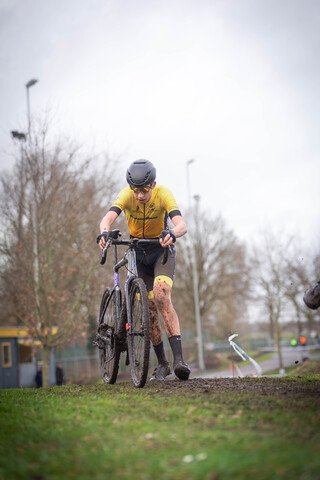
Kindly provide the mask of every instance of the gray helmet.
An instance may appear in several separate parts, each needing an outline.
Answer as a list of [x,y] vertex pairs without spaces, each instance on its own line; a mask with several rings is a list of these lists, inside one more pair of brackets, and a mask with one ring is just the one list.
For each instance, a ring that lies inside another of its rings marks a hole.
[[129,167],[126,174],[126,178],[129,185],[136,187],[141,187],[149,185],[152,185],[155,180],[156,176],[156,169],[150,161],[142,159],[140,159],[133,162]]
[[314,310],[320,307],[320,281],[312,288],[308,289],[305,293],[303,298],[304,302],[309,308]]

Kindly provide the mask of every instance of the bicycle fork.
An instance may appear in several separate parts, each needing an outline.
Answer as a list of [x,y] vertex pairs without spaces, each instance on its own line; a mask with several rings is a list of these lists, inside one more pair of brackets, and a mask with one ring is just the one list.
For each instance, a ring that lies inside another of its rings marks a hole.
[[134,250],[131,249],[127,251],[126,259],[129,266],[128,269],[128,274],[127,279],[124,286],[125,300],[126,306],[127,316],[126,331],[130,330],[132,327],[131,303],[130,300],[130,289],[132,280],[138,276],[136,262],[136,255]]
[[[131,259],[131,255],[128,255],[129,251],[118,263],[115,250],[114,276],[114,288],[116,295],[117,302],[116,303],[117,307],[117,311],[116,313],[118,321],[118,325],[120,325],[122,312],[122,304],[120,296],[121,296],[121,291],[119,281],[119,269],[129,263],[129,266],[132,264]],[[130,274],[131,268],[129,267],[128,272],[128,277],[125,283],[124,290],[124,299],[126,311],[126,330],[120,334],[122,336],[124,332],[125,338],[128,331],[132,326],[128,323],[131,322],[130,288],[131,279],[135,277]],[[129,355],[128,351],[127,342],[126,343],[126,357],[125,364],[129,366]]]
[[[136,255],[134,249],[129,249],[126,253],[123,259],[119,261],[120,262],[115,261],[114,270],[114,279],[115,291],[121,294],[119,282],[119,269],[124,265],[128,264],[127,268],[128,272],[127,278],[124,287],[124,297],[126,312],[126,331],[125,333],[130,335],[132,330],[132,317],[130,292],[132,280],[138,276],[137,268],[136,263]],[[119,308],[117,312],[117,318],[121,318],[121,302],[116,301],[117,305]],[[129,356],[127,348],[126,357],[126,365],[129,365]]]
[[[114,244],[115,252],[114,277],[114,289],[116,293],[116,303],[117,309],[116,313],[118,321],[120,321],[121,311],[122,306],[121,302],[121,298],[118,297],[121,293],[120,285],[119,280],[119,272],[120,268],[127,264],[128,260],[127,256],[126,256],[118,262],[117,261],[116,251],[116,247]],[[125,285],[125,301],[127,309],[130,302],[127,301],[127,297],[126,284]]]

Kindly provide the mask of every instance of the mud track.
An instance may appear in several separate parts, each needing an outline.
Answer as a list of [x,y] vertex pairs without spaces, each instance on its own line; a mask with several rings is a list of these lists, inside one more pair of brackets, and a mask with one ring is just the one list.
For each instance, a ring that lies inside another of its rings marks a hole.
[[286,391],[290,390],[295,391],[314,391],[320,393],[320,382],[315,382],[316,384],[311,380],[307,380],[305,385],[298,384],[290,379],[250,378],[233,378],[211,379],[195,378],[185,382],[177,380],[167,381],[169,382],[163,382],[163,387],[170,390],[181,389],[181,388],[189,390],[209,389],[228,390],[267,390]]
[[[174,394],[189,396],[195,395],[197,396],[227,392],[241,392],[254,393],[260,395],[279,395],[309,396],[311,397],[320,395],[320,379],[304,379],[302,382],[300,377],[296,379],[287,377],[281,378],[266,377],[256,378],[249,378],[227,378],[215,379],[193,378],[187,381],[171,380],[167,380],[162,382],[148,381],[143,389],[145,392],[156,393],[167,395]],[[135,388],[129,381],[123,382],[119,381],[116,385],[125,387],[130,390]]]

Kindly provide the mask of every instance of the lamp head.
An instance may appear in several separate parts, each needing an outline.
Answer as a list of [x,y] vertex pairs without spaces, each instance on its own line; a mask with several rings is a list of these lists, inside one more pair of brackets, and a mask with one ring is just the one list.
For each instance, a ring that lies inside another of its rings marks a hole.
[[32,79],[26,83],[26,88],[29,88],[37,83],[39,81],[36,79]]

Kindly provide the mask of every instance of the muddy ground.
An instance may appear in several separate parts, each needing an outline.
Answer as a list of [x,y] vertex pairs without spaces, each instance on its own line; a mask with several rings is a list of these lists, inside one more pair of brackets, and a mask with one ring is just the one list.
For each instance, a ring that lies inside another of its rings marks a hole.
[[193,378],[187,381],[181,381],[177,379],[167,380],[162,382],[148,381],[143,389],[136,389],[130,381],[118,379],[114,386],[108,384],[107,388],[118,390],[118,387],[127,391],[143,391],[148,394],[177,395],[192,397],[193,396],[209,396],[219,394],[226,392],[243,393],[253,393],[260,397],[278,395],[298,398],[305,397],[313,398],[320,396],[320,375],[319,378],[310,379],[302,377],[283,377],[279,378],[271,377],[218,378],[211,379],[199,378]]
[[[297,368],[295,374],[279,377],[267,376],[257,377],[249,376],[243,377],[207,378],[197,377],[196,374],[187,381],[180,381],[172,374],[166,378],[166,380],[161,382],[148,380],[142,389],[134,387],[131,380],[129,367],[126,372],[119,373],[116,383],[113,385],[104,384],[101,378],[96,384],[86,384],[89,390],[96,388],[100,391],[109,392],[123,390],[128,391],[145,392],[152,395],[156,393],[167,395],[174,394],[184,396],[195,396],[221,394],[225,392],[252,393],[259,394],[259,396],[286,395],[293,397],[309,396],[313,398],[320,395],[320,360],[308,362],[308,363]],[[84,384],[76,386],[78,390],[82,390]]]
[[299,379],[287,378],[263,378],[228,378],[214,379],[194,378],[187,381],[180,381],[176,379],[162,382],[150,382],[146,384],[144,388],[148,390],[156,390],[170,392],[179,391],[187,393],[189,392],[202,393],[207,393],[217,391],[235,391],[258,392],[268,394],[273,392],[286,394],[287,393],[295,393],[320,394],[320,380],[306,380],[300,383]]
[[[151,381],[147,380],[144,390],[167,393],[174,392],[184,395],[188,395],[192,393],[198,395],[224,391],[247,392],[258,392],[263,395],[269,395],[274,393],[281,394],[310,394],[311,396],[320,394],[320,360],[310,362],[298,368],[295,375],[279,377],[266,376],[262,377],[255,377],[251,376],[240,378],[241,377],[227,378],[192,378],[187,381],[180,381],[171,374],[164,382]],[[130,381],[130,374],[128,371],[125,378],[119,375],[116,385],[126,385],[126,388],[135,388]],[[308,374],[313,376],[309,378]]]

